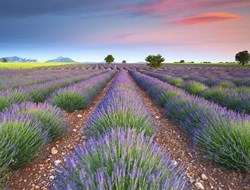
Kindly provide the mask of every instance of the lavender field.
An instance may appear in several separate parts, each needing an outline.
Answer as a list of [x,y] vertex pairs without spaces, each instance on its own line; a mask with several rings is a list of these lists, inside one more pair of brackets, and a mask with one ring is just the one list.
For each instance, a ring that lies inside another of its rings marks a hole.
[[158,70],[153,70],[144,64],[76,64],[62,66],[20,70],[0,70],[0,189],[14,189],[95,190],[152,190],[226,189],[237,190],[250,190],[250,67],[227,66],[217,65],[191,65],[166,64]]

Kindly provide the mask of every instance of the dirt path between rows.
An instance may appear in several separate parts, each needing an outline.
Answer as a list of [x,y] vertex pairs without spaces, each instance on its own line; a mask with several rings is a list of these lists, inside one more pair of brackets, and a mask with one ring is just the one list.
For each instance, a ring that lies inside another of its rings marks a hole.
[[218,165],[210,162],[199,159],[201,158],[194,149],[191,141],[186,134],[181,131],[178,126],[169,119],[164,116],[163,112],[163,108],[157,106],[143,90],[136,83],[131,76],[130,76],[138,92],[141,96],[149,112],[152,114],[159,129],[156,136],[156,140],[162,147],[166,149],[170,157],[175,160],[179,164],[184,165],[184,169],[192,184],[193,189],[218,190],[250,190],[250,175],[244,174],[234,171],[227,171],[220,169]]
[[65,112],[65,119],[69,124],[69,131],[62,137],[54,141],[42,148],[39,155],[43,155],[42,159],[31,165],[23,169],[14,172],[8,181],[10,189],[17,190],[33,190],[37,189],[46,190],[50,189],[50,185],[51,180],[55,178],[56,165],[59,163],[65,163],[65,156],[72,154],[74,147],[83,142],[86,139],[83,135],[83,131],[87,120],[92,112],[94,111],[105,95],[116,75],[113,78],[99,94],[94,100],[89,108],[85,110],[78,110],[72,113]]

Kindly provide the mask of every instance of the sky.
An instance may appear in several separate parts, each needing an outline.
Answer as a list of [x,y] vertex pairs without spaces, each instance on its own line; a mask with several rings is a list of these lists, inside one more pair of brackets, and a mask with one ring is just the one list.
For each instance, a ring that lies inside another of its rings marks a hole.
[[7,0],[1,0],[0,11],[0,57],[17,56],[25,58],[33,58],[40,61],[44,61],[61,56],[69,57],[77,61],[84,62],[102,62],[107,54],[112,54],[115,58],[115,62],[120,62],[125,59],[130,63],[144,61],[146,56],[152,54],[161,54],[166,60],[166,62],[172,62],[181,60],[198,62],[203,61],[219,62],[222,61],[234,61],[235,54],[240,51],[246,50],[250,51],[250,0],[8,0]]

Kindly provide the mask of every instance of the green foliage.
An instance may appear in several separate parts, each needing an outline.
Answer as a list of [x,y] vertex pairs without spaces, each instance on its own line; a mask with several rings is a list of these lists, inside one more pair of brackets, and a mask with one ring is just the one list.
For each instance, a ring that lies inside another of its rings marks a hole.
[[181,92],[177,91],[172,90],[174,91],[169,91],[163,92],[158,96],[156,98],[157,104],[162,107],[163,107],[166,101],[181,94]]
[[[232,168],[239,170],[245,171],[249,173],[250,171],[250,164],[249,160],[250,156],[250,123],[248,119],[239,123],[232,123],[228,124],[228,121],[219,120],[217,126],[213,127],[209,126],[210,127],[204,127],[200,133],[196,137],[196,141],[198,142],[199,148],[202,152],[210,153],[207,158],[214,161],[218,163],[222,163],[223,167],[231,169]],[[206,137],[209,136],[209,138]]]
[[34,122],[26,118],[19,118],[15,119],[11,119],[3,121],[0,125],[0,149],[5,153],[0,155],[1,164],[7,164],[14,168],[19,168],[24,166],[30,162],[32,158],[37,154],[35,154],[47,141],[46,137],[46,133],[42,130],[42,126],[38,122]]
[[111,131],[113,129],[117,129],[121,128],[128,129],[134,129],[139,133],[143,131],[144,131],[145,135],[148,136],[152,136],[152,135],[154,131],[152,128],[152,123],[150,119],[139,113],[135,113],[131,110],[127,110],[122,112],[121,111],[111,112],[113,113],[107,112],[100,114],[99,119],[91,122],[91,127],[93,131],[93,135],[99,136]]
[[208,88],[208,87],[203,84],[199,82],[193,81],[187,81],[186,83],[185,81],[184,88],[187,92],[188,92],[192,94],[198,95],[202,93],[202,92]]
[[185,61],[184,60],[180,60],[180,63],[185,63]]
[[73,112],[74,110],[78,110],[82,109],[87,108],[88,104],[89,106],[89,101],[86,101],[86,99],[84,95],[80,92],[70,90],[68,91],[67,91],[59,93],[51,99],[51,104],[54,105],[55,105],[60,108],[69,112]]
[[225,82],[220,82],[216,85],[219,86],[226,88],[235,88],[235,84],[233,82],[227,81],[223,81]]
[[30,96],[26,93],[21,92],[23,91],[18,92],[20,91],[16,91],[14,92],[10,95],[12,103],[18,103],[27,102],[32,100]]
[[3,111],[4,108],[11,106],[12,102],[11,101],[8,97],[4,96],[0,96],[0,112]]
[[182,87],[184,83],[185,82],[181,79],[183,78],[173,78],[169,80],[169,84],[179,87]]
[[2,58],[2,60],[1,61],[5,63],[8,62],[7,58]]
[[126,64],[127,63],[125,59],[124,61],[123,59],[122,64]]
[[29,91],[29,95],[31,96],[33,102],[43,102],[56,88],[56,87],[52,85],[50,86],[45,86],[41,88],[35,89]]
[[33,108],[32,108],[24,110],[20,110],[22,115],[24,113],[32,115],[35,119],[43,123],[43,129],[48,131],[48,135],[51,140],[53,140],[61,136],[66,132],[67,128],[65,121],[61,118],[63,118],[63,114],[58,113],[58,111],[57,109],[53,109],[50,107],[46,108],[46,106],[41,107]]
[[246,50],[244,51],[239,52],[235,55],[235,59],[238,63],[239,61],[239,64],[243,65],[247,64],[250,60],[250,55],[248,51]]
[[165,57],[164,59],[160,54],[156,55],[150,55],[145,58],[145,59],[148,63],[149,64],[146,64],[152,68],[158,68],[162,66],[164,61],[165,61]]
[[110,63],[114,62],[115,58],[111,55],[107,55],[107,56],[104,60],[107,62],[105,63],[112,64]]

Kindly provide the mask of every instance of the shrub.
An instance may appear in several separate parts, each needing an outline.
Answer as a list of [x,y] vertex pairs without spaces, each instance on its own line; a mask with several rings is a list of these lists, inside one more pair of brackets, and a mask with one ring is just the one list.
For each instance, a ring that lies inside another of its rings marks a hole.
[[91,78],[65,88],[60,89],[53,93],[49,99],[47,100],[53,105],[55,105],[69,112],[73,112],[74,110],[78,110],[86,108],[91,104],[91,102],[96,95],[101,91],[110,79],[114,76],[115,72],[114,71],[110,71]]
[[188,92],[192,94],[197,95],[201,94],[204,90],[208,88],[208,87],[203,84],[199,82],[193,81],[187,81],[186,83],[185,81],[183,88]]
[[203,91],[202,95],[205,99],[213,101],[217,103],[230,109],[232,109],[238,112],[250,114],[250,105],[249,101],[250,97],[248,94],[238,93],[233,90],[226,89],[220,88],[222,87],[218,87],[216,88],[211,88],[204,91]]
[[246,94],[250,95],[250,88],[246,87],[239,87],[234,89],[239,93]]
[[29,91],[29,95],[32,97],[32,101],[35,102],[42,102],[52,93],[57,89],[56,86],[57,85],[49,84],[45,84],[42,86],[41,84],[39,87],[32,89]]
[[75,91],[69,88],[68,91],[66,91],[59,93],[50,100],[51,105],[55,105],[60,108],[69,112],[73,112],[74,110],[78,110],[86,108],[89,104],[89,99],[88,101],[87,97],[84,97],[85,94],[78,91]]
[[95,114],[97,114],[92,116],[91,121],[88,125],[90,125],[91,131],[93,135],[98,137],[104,134],[108,133],[113,129],[121,128],[128,129],[136,129],[137,132],[145,131],[145,135],[151,136],[152,135],[154,131],[152,128],[152,123],[149,117],[144,117],[146,116],[142,113],[135,113],[133,110],[127,109],[121,111],[119,110],[114,111],[110,106],[111,110],[107,109],[107,110],[102,109],[98,110],[100,112],[95,112]]
[[[0,159],[4,165],[9,164],[9,166],[14,168],[18,168],[22,167],[31,162],[31,158],[35,157],[36,153],[48,140],[48,132],[43,130],[42,129],[42,124],[39,122],[35,122],[33,118],[28,115],[24,116],[17,116],[11,117],[7,117],[9,116],[4,117],[0,124],[0,149],[3,153]],[[5,145],[8,144],[8,146]]]
[[12,103],[11,102],[9,98],[5,96],[0,95],[0,112],[3,111],[4,108],[11,106]]
[[[180,125],[181,129],[188,133],[192,139],[197,149],[202,151],[207,158],[216,162],[227,168],[241,169],[245,171],[249,172],[250,164],[250,123],[247,117],[228,110],[218,105],[197,97],[187,94],[179,89],[180,93],[165,99],[165,111],[166,115],[171,117],[174,121]],[[130,72],[137,82],[146,90],[153,87],[158,85],[162,87],[164,93],[173,91],[175,89],[170,85],[153,78],[131,70]],[[247,104],[248,100],[244,102]]]
[[169,80],[169,84],[179,87],[182,87],[184,82],[181,78],[173,78]]
[[221,82],[220,82],[216,85],[226,88],[235,88],[235,84],[233,82],[227,81],[223,81]]
[[0,112],[4,110],[4,109],[9,107],[14,103],[20,103],[28,101],[32,100],[31,99],[31,98],[24,90],[20,89],[10,89],[5,91],[0,94]]
[[245,171],[250,172],[250,123],[248,119],[248,121],[234,122],[229,120],[222,119],[217,119],[213,125],[206,123],[208,121],[202,121],[201,125],[207,126],[197,129],[193,139],[196,145],[199,150],[205,153],[207,159],[212,160],[218,163],[220,163],[226,168],[230,168],[239,169]]
[[25,115],[29,115],[35,119],[33,121],[37,122],[38,121],[42,123],[43,124],[42,129],[44,132],[48,131],[49,139],[47,140],[52,140],[63,135],[66,132],[67,128],[66,122],[64,120],[64,115],[60,109],[47,103],[43,104],[39,104],[31,103],[27,102],[27,103],[18,104],[14,105],[10,108],[5,110],[4,111],[1,115],[3,117],[9,116],[12,117],[15,115],[21,115],[19,116]]
[[24,91],[26,90],[18,89],[14,89],[10,95],[9,94],[12,103],[19,103],[26,102],[31,100],[31,97]]
[[97,137],[104,134],[109,132],[113,129],[122,128],[128,129],[129,128],[134,128],[138,132],[145,131],[145,135],[151,136],[154,131],[152,127],[153,123],[152,119],[148,113],[141,99],[135,90],[131,80],[130,81],[128,77],[128,73],[122,70],[120,71],[103,100],[99,105],[94,113],[92,114],[87,123],[87,128],[89,133],[94,136]]
[[163,91],[159,93],[159,95],[154,98],[155,100],[158,104],[159,105],[162,107],[163,107],[166,101],[181,94],[181,92],[173,90],[174,91]]
[[170,159],[164,151],[158,144],[154,143],[152,138],[147,137],[142,133],[138,133],[134,130],[123,130],[119,129],[116,131],[112,129],[111,133],[104,136],[97,140],[91,139],[78,148],[76,148],[74,156],[67,158],[67,163],[66,167],[59,167],[56,180],[54,182],[53,189],[62,189],[66,187],[70,189],[107,189],[111,190],[116,189],[156,189],[190,189],[187,186],[187,179],[185,178],[183,170],[176,166]]

